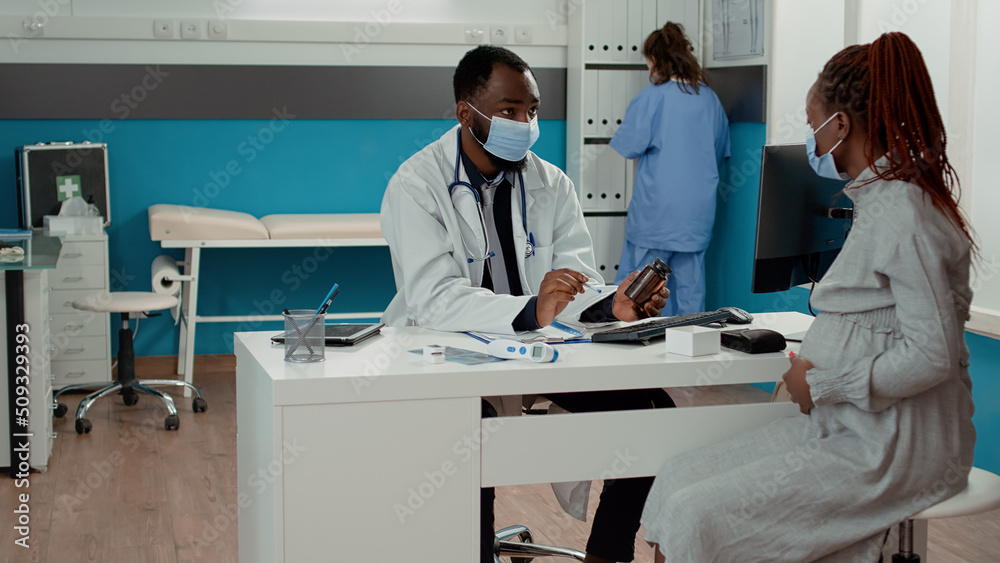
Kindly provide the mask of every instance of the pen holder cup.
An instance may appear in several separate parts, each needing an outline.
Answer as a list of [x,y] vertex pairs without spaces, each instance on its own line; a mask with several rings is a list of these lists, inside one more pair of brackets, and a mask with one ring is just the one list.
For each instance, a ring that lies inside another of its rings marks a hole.
[[325,314],[316,314],[314,310],[291,310],[284,314],[285,346],[284,360],[288,362],[304,363],[324,361],[325,357],[324,341],[325,337]]

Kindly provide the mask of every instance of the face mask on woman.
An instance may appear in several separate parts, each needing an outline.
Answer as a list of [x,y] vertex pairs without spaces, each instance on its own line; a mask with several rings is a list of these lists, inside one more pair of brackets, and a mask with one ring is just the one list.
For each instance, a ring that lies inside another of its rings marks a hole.
[[817,150],[815,135],[840,112],[834,112],[820,127],[813,131],[811,130],[806,139],[806,147],[809,164],[818,175],[825,178],[838,179],[847,181],[851,178],[845,173],[838,172],[832,153],[844,140],[840,139],[828,152],[823,155],[816,155],[816,148]]

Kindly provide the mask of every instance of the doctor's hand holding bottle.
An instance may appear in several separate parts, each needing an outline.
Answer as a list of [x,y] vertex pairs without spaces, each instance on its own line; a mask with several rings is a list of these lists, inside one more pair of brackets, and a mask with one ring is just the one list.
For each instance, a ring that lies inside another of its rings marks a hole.
[[[589,280],[586,275],[571,269],[564,268],[549,272],[544,276],[538,292],[536,304],[536,323],[541,327],[551,324],[559,313],[574,299],[575,295],[585,293],[584,284]],[[658,316],[665,305],[669,292],[665,286],[648,301],[641,308],[623,294],[640,273],[635,270],[618,286],[613,303],[613,315],[621,321],[633,321]]]

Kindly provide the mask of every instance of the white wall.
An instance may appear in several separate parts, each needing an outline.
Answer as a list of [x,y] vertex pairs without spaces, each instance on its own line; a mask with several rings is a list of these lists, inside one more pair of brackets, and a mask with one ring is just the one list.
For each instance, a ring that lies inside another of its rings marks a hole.
[[[42,4],[51,4],[60,8],[60,15],[124,17],[184,17],[274,20],[349,21],[364,21],[372,18],[372,12],[386,10],[392,0],[71,0],[47,0],[3,0],[0,9],[1,14],[26,15],[39,10]],[[558,17],[563,0],[505,0],[501,2],[491,2],[460,0],[397,0],[402,7],[395,20],[402,22],[467,23],[514,23],[528,21],[546,21],[546,17]]]
[[[1000,207],[1000,193],[996,163],[1000,154],[1000,110],[996,102],[996,95],[1000,90],[1000,70],[996,58],[1000,50],[1000,35],[994,26],[1000,21],[1000,2],[990,0],[978,2],[977,11],[975,82],[973,110],[971,175],[964,178],[963,187],[966,193],[971,195],[971,211],[972,221],[979,237],[983,261],[976,270],[977,278],[974,288],[978,291],[973,304],[979,307],[990,310],[994,316],[1000,316],[1000,221],[996,218]],[[996,329],[1000,329],[1000,324],[994,321]]]
[[[508,0],[504,2],[473,2],[454,0],[10,0],[0,2],[0,36],[10,39],[0,42],[0,62],[43,63],[121,63],[395,65],[449,66],[474,44],[491,42],[491,31],[503,26],[508,35],[507,45],[538,67],[565,67],[566,23],[568,11],[577,9],[582,0]],[[153,38],[155,20],[170,20],[176,29],[171,39]],[[210,21],[225,23],[229,35],[224,39],[209,39],[205,30]],[[198,39],[181,39],[179,29],[186,20],[202,25]],[[40,33],[24,31],[23,19],[44,23]],[[527,43],[514,40],[512,35],[521,26],[531,31]],[[469,31],[484,33],[470,40]]]
[[[948,121],[949,91],[950,27],[952,0],[860,0],[859,43],[869,43],[885,32],[899,31],[907,34],[920,48],[932,80],[940,112],[947,128]],[[965,2],[970,0],[959,0]]]
[[808,91],[826,62],[844,47],[845,5],[844,0],[774,0],[772,23],[770,63],[768,70],[768,93],[767,138],[769,144],[801,143],[805,141],[807,131],[805,111],[805,100]]

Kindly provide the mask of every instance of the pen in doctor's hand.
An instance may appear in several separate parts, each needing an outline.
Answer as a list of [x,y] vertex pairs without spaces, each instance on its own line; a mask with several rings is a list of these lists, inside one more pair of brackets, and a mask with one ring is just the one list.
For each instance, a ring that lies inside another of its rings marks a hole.
[[325,298],[323,302],[316,312],[317,315],[321,314],[325,314],[327,309],[333,300],[339,292],[339,285],[336,283],[334,283],[329,292]]

